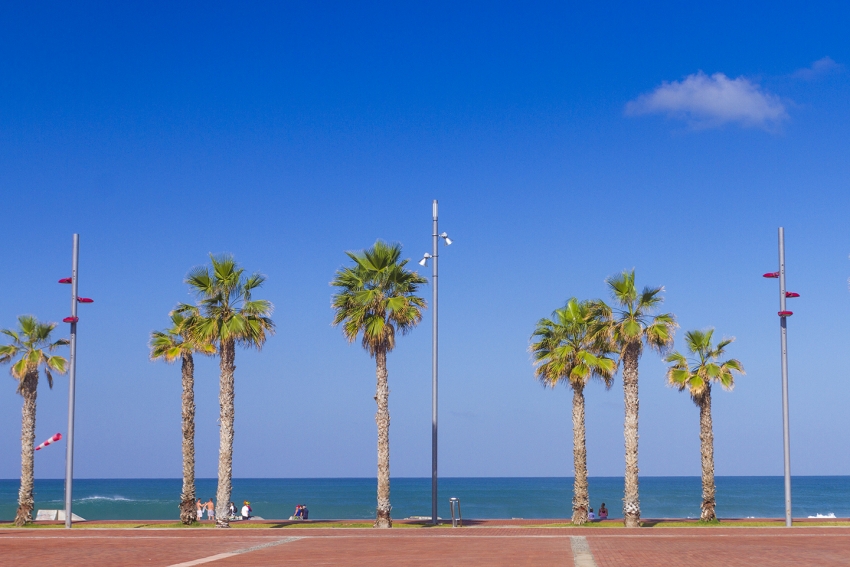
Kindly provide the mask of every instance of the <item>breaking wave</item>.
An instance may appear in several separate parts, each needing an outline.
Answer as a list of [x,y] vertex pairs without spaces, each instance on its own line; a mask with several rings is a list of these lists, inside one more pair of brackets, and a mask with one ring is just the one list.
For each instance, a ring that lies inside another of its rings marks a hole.
[[92,496],[75,499],[81,502],[88,501],[97,501],[101,500],[106,501],[126,501],[130,502],[137,501],[132,499],[119,496],[103,496],[95,495]]

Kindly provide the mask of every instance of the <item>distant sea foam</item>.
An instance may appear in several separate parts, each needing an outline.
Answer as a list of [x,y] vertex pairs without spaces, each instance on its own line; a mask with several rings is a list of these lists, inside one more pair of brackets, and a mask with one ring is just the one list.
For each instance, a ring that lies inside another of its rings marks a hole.
[[130,498],[126,498],[121,496],[106,496],[94,495],[85,497],[79,499],[80,502],[93,501],[99,500],[114,501],[126,501],[131,502],[136,500]]
[[[341,478],[337,479],[234,479],[232,498],[238,505],[248,499],[256,515],[266,518],[289,518],[297,504],[307,504],[311,519],[368,519],[374,517],[376,479]],[[439,515],[449,517],[448,501],[450,497],[460,497],[464,518],[568,518],[571,514],[573,478],[440,478]],[[74,484],[74,513],[88,520],[105,519],[149,520],[178,518],[178,503],[181,487],[181,479],[77,479]],[[780,517],[784,516],[783,477],[717,477],[717,511],[720,518]],[[648,518],[698,518],[702,486],[699,477],[641,477],[640,485],[642,515]],[[850,517],[850,476],[794,477],[792,481],[794,517],[834,514],[838,517]],[[430,515],[430,478],[394,478],[390,483],[394,518]],[[613,519],[621,516],[622,478],[592,477],[589,481],[591,504],[595,509],[604,501]],[[63,480],[40,479],[35,482],[36,508],[56,509],[62,507],[64,499]],[[15,516],[18,480],[0,480],[0,520],[11,520]],[[197,479],[197,496],[205,501],[216,494],[216,479]]]

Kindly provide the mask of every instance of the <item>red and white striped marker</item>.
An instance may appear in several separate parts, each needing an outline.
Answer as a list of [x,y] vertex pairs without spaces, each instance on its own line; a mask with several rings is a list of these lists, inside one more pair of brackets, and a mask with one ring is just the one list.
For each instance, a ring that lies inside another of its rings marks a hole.
[[62,437],[61,433],[58,433],[53,436],[47,440],[36,447],[35,450],[37,451],[49,445],[62,439]]

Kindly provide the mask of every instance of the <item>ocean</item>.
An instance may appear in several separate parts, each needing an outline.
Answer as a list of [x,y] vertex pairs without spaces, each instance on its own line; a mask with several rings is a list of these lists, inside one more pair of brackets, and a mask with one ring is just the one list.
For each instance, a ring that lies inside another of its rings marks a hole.
[[[232,500],[241,505],[242,500],[249,500],[255,514],[267,519],[289,518],[297,504],[307,504],[311,519],[369,519],[375,516],[376,480],[367,478],[323,479],[234,479]],[[571,516],[572,478],[444,478],[440,480],[439,516],[449,517],[449,497],[460,498],[464,518],[567,518]],[[124,519],[133,520],[177,519],[181,479],[79,479],[74,482],[74,513],[88,520]],[[784,517],[783,477],[717,477],[717,513],[720,518]],[[698,518],[701,496],[700,477],[642,477],[640,483],[642,517],[650,518]],[[839,517],[850,517],[850,475],[792,478],[793,517],[832,513]],[[430,516],[430,478],[394,478],[391,482],[392,516],[397,519],[413,516]],[[623,479],[614,477],[594,477],[589,480],[591,506],[595,509],[605,501],[612,519],[622,516]],[[40,479],[35,481],[36,509],[63,509],[65,483],[60,479]],[[0,480],[0,521],[14,519],[19,484],[16,480]],[[215,495],[216,479],[197,479],[197,495],[205,501]]]

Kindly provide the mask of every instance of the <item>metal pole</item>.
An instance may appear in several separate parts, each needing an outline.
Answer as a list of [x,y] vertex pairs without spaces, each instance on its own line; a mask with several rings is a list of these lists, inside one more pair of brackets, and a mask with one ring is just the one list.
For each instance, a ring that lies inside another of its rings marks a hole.
[[[786,527],[792,527],[791,496],[790,454],[788,383],[787,340],[787,317],[781,315],[780,319],[781,327],[781,359],[782,381],[783,429],[784,455],[784,481],[785,503],[785,521]],[[780,311],[786,311],[785,251],[784,240],[784,228],[779,226],[779,260],[780,268],[779,272],[780,288]]]
[[[65,504],[65,528],[72,528],[72,498],[73,464],[74,422],[75,396],[76,345],[77,323],[72,321],[70,333],[69,398],[68,423],[66,442]],[[72,319],[77,317],[79,236],[74,233],[73,238],[72,267],[72,294],[71,315]]]
[[433,262],[432,269],[432,291],[433,295],[432,302],[432,524],[436,525],[438,521],[437,503],[438,481],[437,463],[438,449],[438,242],[439,238],[438,225],[438,201],[434,199],[432,210],[433,214],[432,257]]

